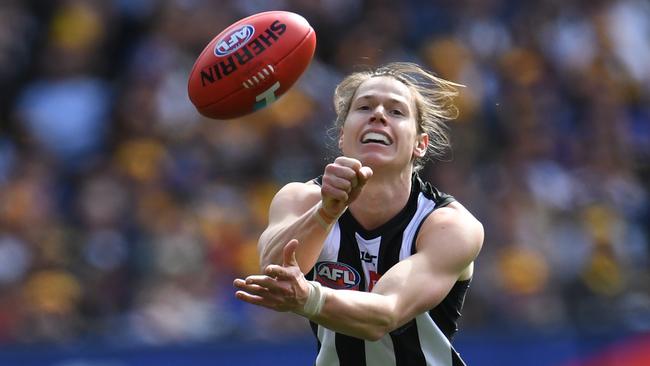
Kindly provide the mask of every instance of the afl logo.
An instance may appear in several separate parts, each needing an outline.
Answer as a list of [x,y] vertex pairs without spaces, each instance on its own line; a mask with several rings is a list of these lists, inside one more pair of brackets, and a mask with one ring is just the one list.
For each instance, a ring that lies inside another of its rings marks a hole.
[[255,32],[255,28],[251,25],[244,25],[229,32],[217,41],[214,50],[214,54],[219,57],[227,56],[245,45],[253,36]]
[[344,289],[357,290],[359,289],[360,277],[359,273],[352,267],[344,263],[336,262],[319,262],[316,266],[316,280],[326,287],[337,289]]

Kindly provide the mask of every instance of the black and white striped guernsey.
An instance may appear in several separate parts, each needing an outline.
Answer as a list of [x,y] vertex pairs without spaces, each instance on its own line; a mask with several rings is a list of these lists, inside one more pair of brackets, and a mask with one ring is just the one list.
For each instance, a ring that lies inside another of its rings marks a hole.
[[[436,208],[443,207],[454,201],[453,197],[439,191],[428,183],[423,182],[418,175],[414,174],[409,199],[405,207],[389,221],[374,230],[365,230],[347,210],[335,224],[326,239],[316,264],[307,277],[331,288],[370,291],[381,275],[398,262],[415,253],[415,243],[419,229],[424,221]],[[451,345],[450,339],[457,330],[457,323],[470,280],[457,282],[443,301],[433,309],[417,316],[411,321],[375,342],[368,341],[334,332],[312,322],[311,326],[318,342],[318,353],[315,366],[460,366],[465,365]],[[322,184],[322,176],[314,180],[318,185]]]

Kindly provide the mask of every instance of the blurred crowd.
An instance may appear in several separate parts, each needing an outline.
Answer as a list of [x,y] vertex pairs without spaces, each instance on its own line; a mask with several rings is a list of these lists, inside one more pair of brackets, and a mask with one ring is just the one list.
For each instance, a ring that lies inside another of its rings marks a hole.
[[[203,341],[234,336],[260,338],[309,332],[302,319],[242,305],[233,297],[232,279],[258,271],[256,241],[264,226],[271,197],[285,182],[312,179],[336,155],[331,97],[336,83],[349,72],[395,60],[418,62],[445,78],[465,85],[458,98],[459,118],[449,124],[454,147],[442,161],[431,162],[421,175],[474,211],[485,226],[486,238],[461,322],[462,330],[607,332],[650,331],[650,3],[643,0],[437,0],[265,0],[5,0],[0,3],[0,344],[73,341],[87,339],[133,344]],[[197,55],[218,32],[240,18],[265,10],[291,10],[304,16],[316,30],[318,43],[315,60],[296,86],[270,108],[234,121],[202,119],[187,98],[187,77]]]

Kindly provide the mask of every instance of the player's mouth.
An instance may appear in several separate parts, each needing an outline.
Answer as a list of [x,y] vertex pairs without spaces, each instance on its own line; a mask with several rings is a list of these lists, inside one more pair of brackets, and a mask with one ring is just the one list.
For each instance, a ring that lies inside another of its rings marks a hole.
[[392,144],[392,139],[387,135],[381,132],[369,131],[362,135],[361,139],[361,143],[366,144],[374,143],[383,145],[388,146]]

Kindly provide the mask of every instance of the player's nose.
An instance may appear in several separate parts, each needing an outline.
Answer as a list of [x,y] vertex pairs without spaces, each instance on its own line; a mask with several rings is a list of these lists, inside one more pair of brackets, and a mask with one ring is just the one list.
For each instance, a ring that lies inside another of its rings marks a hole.
[[385,124],[386,122],[385,110],[383,106],[379,105],[373,110],[372,116],[371,114],[370,122],[379,122]]

